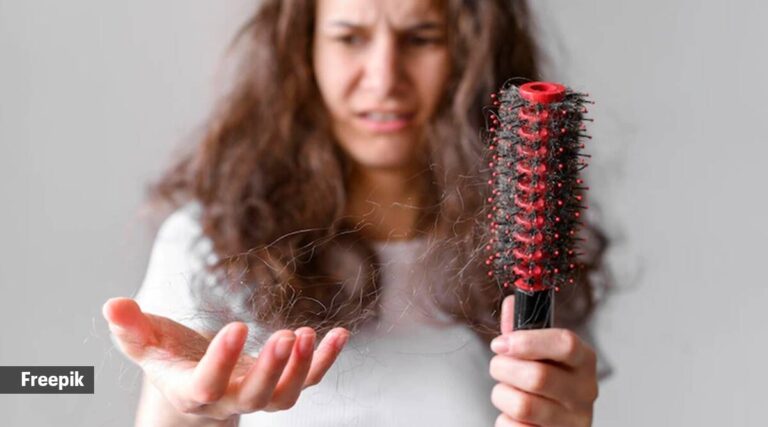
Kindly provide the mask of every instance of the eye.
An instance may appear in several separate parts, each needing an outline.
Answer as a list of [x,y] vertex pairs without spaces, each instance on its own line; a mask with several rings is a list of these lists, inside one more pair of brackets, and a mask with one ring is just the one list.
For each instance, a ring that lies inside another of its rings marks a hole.
[[440,37],[430,37],[417,35],[407,36],[406,40],[407,44],[418,47],[423,46],[436,45],[442,43],[443,39]]
[[335,40],[342,44],[352,46],[358,46],[364,42],[364,38],[359,35],[355,34],[346,34],[348,35],[343,35],[335,37]]

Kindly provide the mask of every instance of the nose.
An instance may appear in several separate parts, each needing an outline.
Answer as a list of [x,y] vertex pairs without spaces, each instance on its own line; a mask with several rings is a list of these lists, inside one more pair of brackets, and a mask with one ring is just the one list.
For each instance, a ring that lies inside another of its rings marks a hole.
[[381,99],[392,94],[396,89],[402,79],[402,65],[397,43],[394,37],[390,36],[380,37],[371,47],[366,58],[365,71],[363,82],[364,88]]

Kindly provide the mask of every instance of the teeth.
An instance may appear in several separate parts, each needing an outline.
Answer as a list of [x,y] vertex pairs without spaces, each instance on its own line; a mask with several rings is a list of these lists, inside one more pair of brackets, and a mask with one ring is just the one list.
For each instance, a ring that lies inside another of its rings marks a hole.
[[379,121],[389,121],[401,119],[405,117],[404,115],[399,115],[391,113],[382,113],[372,112],[374,113],[369,113],[364,116],[370,120]]

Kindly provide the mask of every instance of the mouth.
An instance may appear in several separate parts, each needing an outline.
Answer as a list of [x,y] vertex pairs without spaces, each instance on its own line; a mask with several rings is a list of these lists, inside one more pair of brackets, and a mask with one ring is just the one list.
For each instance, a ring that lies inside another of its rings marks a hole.
[[408,112],[382,111],[368,111],[356,114],[356,117],[362,126],[371,131],[379,133],[384,133],[401,131],[412,124],[415,114]]

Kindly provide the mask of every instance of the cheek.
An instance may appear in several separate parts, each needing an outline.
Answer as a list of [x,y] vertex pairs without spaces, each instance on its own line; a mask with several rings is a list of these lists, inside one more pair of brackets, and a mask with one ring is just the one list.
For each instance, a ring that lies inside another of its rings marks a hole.
[[325,51],[321,46],[315,45],[313,53],[312,65],[316,83],[323,99],[327,100],[333,92],[332,80],[333,64],[329,63],[328,56]]
[[437,108],[437,104],[440,100],[448,80],[450,71],[450,64],[446,55],[432,58],[427,62],[421,64],[415,71],[417,77],[420,97],[424,107],[424,111],[425,115],[431,115]]
[[339,112],[342,106],[342,100],[347,89],[346,86],[349,79],[348,75],[351,68],[351,64],[341,56],[327,50],[321,50],[316,53],[313,63],[314,67],[315,77],[323,99],[330,111]]

